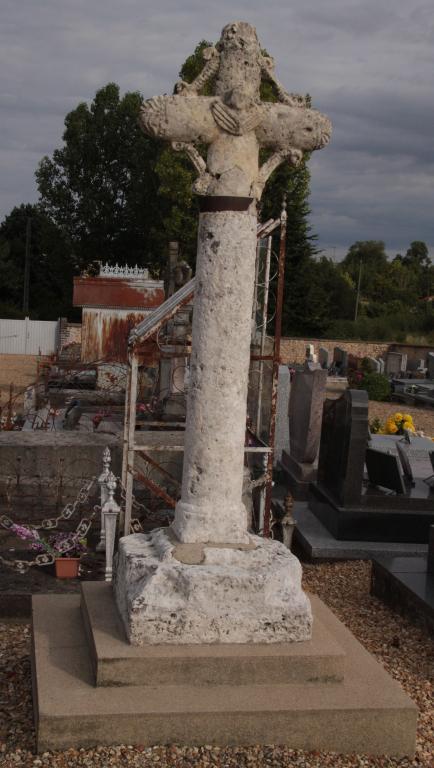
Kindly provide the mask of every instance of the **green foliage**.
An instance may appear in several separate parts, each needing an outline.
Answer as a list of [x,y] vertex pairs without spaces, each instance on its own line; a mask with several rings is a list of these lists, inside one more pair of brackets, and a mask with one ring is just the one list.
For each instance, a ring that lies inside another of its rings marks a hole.
[[389,380],[385,375],[372,372],[367,373],[363,373],[362,377],[357,381],[351,381],[351,388],[366,390],[368,394],[369,400],[382,401],[390,400],[391,392],[391,388]]
[[377,417],[376,417],[369,422],[369,426],[371,434],[378,434],[382,428],[382,424],[381,420]]
[[31,317],[44,320],[55,319],[71,311],[73,270],[71,251],[61,232],[37,205],[22,205],[13,209],[0,226],[0,309],[2,317],[23,317],[22,311],[26,234],[27,218],[31,219],[30,276],[29,309]]
[[142,98],[139,93],[127,93],[121,98],[117,84],[111,83],[97,92],[91,105],[81,104],[65,117],[64,147],[55,150],[51,158],[44,157],[40,163],[36,175],[42,208],[63,232],[71,244],[77,266],[83,269],[96,260],[135,264],[148,263],[152,266],[160,263],[161,231],[162,226],[157,195],[159,181],[154,168],[160,145],[143,134],[138,125],[138,115]]
[[[206,62],[203,56],[203,50],[213,45],[210,41],[202,40],[196,47],[193,54],[186,59],[180,70],[179,75],[182,80],[189,83],[193,82],[202,70]],[[204,87],[201,93],[204,95],[211,95],[213,91],[213,80],[210,80]]]

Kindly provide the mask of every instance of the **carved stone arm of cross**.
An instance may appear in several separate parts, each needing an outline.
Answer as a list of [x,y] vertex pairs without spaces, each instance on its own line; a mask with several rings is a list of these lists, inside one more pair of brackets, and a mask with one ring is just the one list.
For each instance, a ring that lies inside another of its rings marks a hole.
[[286,91],[284,87],[276,77],[274,69],[275,65],[274,60],[271,56],[262,56],[261,61],[261,72],[264,78],[268,80],[276,86],[279,101],[294,107],[306,107],[306,99],[303,95],[290,93]]
[[213,46],[204,49],[202,53],[204,59],[206,63],[200,73],[192,83],[188,83],[185,81],[180,81],[175,84],[175,93],[184,95],[189,94],[198,94],[204,87],[216,74],[219,68],[220,60],[220,52]]

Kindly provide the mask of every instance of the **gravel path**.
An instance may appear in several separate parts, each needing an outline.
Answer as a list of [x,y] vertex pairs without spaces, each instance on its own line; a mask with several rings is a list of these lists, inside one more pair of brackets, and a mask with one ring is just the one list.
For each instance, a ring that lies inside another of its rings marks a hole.
[[37,766],[43,768],[66,768],[120,766],[147,768],[153,766],[180,768],[215,766],[222,768],[261,768],[265,766],[311,768],[330,766],[337,768],[416,768],[434,768],[434,723],[433,698],[434,668],[434,644],[425,631],[397,614],[369,595],[370,564],[365,561],[304,566],[305,587],[320,596],[363,644],[402,686],[417,704],[420,710],[416,756],[413,761],[318,753],[306,753],[275,746],[219,749],[212,747],[157,747],[151,748],[125,746],[47,753],[36,757],[32,716],[29,648],[30,642],[30,627],[24,623],[0,623],[0,768],[11,768]]

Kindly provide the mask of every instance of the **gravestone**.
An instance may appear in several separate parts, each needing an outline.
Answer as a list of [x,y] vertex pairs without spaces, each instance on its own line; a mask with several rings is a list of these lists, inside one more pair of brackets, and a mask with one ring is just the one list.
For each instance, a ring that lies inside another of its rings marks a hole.
[[323,414],[318,467],[318,485],[323,488],[341,505],[347,505],[356,503],[360,500],[366,448],[368,436],[368,397],[366,391],[347,389],[341,397],[335,400],[326,400]]
[[[352,455],[352,461],[347,461],[354,433],[353,416],[360,429],[355,410],[351,416],[350,408],[345,412],[341,401],[325,415],[330,403],[326,402],[321,439],[318,478],[309,488],[309,508],[330,532],[339,540],[422,543],[426,541],[429,526],[434,522],[434,490],[427,480],[432,471],[431,466],[432,440],[414,435],[409,443],[406,437],[391,435],[371,435],[367,446],[369,467],[367,476],[363,471],[365,456],[363,444],[358,443],[358,449]],[[367,430],[367,411],[365,425]]]
[[288,451],[289,447],[288,412],[288,407],[291,387],[290,372],[287,365],[279,365],[277,391],[276,414],[275,442],[274,447],[274,463],[280,462],[283,450]]
[[289,452],[285,450],[282,455],[282,464],[285,470],[287,481],[292,494],[297,499],[307,499],[308,484],[315,479],[317,466],[316,461],[321,431],[322,412],[325,396],[327,377],[327,371],[319,368],[311,370],[307,368],[294,374],[290,393],[288,414],[289,418]]
[[331,364],[330,359],[330,352],[327,348],[321,347],[319,347],[318,360],[321,366],[321,368],[328,370]]
[[403,472],[405,481],[410,484],[414,486],[414,478],[410,460],[407,452],[401,442],[398,442],[396,445]]
[[428,573],[434,574],[434,525],[431,525],[429,532],[428,550],[427,569]]
[[388,352],[386,357],[385,370],[386,375],[391,375],[395,376],[406,371],[407,363],[407,354],[403,353],[392,352]]
[[428,377],[430,379],[434,379],[434,352],[429,352],[427,357]]
[[379,371],[377,371],[381,374],[384,374],[385,372],[385,363],[384,359],[380,357],[379,359],[378,357]]
[[380,362],[378,359],[371,357],[367,357],[372,369],[372,372],[377,373],[381,373],[380,367]]
[[367,448],[365,458],[369,482],[375,486],[389,489],[397,493],[405,493],[405,488],[403,476],[399,459],[393,454],[372,448]]
[[334,365],[337,370],[339,375],[346,376],[348,372],[348,355],[347,351],[339,347],[335,347],[333,357],[334,361]]

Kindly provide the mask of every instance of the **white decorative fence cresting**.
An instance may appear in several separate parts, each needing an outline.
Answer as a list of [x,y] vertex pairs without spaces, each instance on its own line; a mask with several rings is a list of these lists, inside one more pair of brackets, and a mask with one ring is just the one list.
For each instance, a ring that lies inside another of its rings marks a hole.
[[27,317],[24,319],[0,319],[0,354],[9,354],[48,355],[52,354],[57,350],[59,334],[59,321],[49,321],[31,320]]

